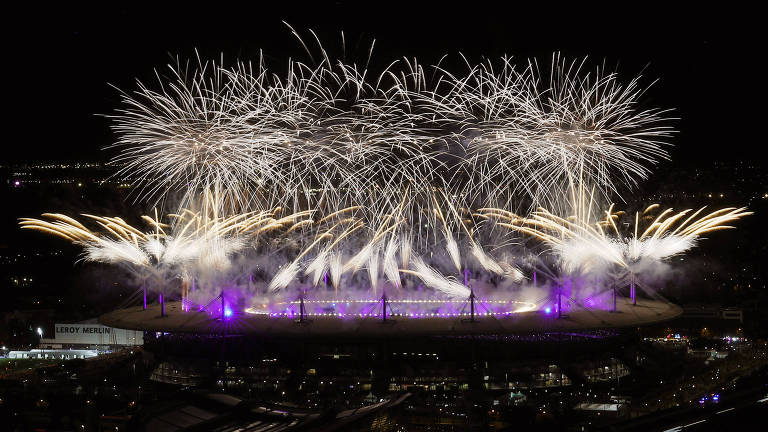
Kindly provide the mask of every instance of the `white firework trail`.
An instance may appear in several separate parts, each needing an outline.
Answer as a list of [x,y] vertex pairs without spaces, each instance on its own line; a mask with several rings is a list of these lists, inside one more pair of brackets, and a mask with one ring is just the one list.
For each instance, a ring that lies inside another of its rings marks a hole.
[[631,262],[636,262],[644,259],[648,259],[656,261],[662,261],[671,257],[684,253],[692,248],[696,246],[696,238],[674,235],[667,235],[662,237],[651,237],[640,240],[634,238],[630,238],[625,242],[620,243],[623,249],[624,256]]
[[330,256],[329,261],[329,268],[331,279],[332,284],[337,294],[340,287],[341,278],[344,271],[344,265],[342,261],[342,254],[338,252]]
[[399,270],[396,256],[399,244],[398,238],[393,235],[385,248],[383,262],[383,271],[388,281],[397,288],[400,288],[401,283]]
[[446,241],[446,248],[453,264],[457,272],[461,272],[461,255],[458,244],[454,238],[451,233],[446,230],[444,234]]
[[225,270],[231,266],[232,262],[232,256],[244,249],[247,244],[244,238],[211,238],[203,241],[200,247],[200,252],[198,253],[200,268],[205,269],[213,269],[219,271]]
[[372,290],[374,295],[376,295],[377,291],[379,276],[379,256],[378,251],[376,251],[370,255],[368,261],[367,266],[369,278],[371,285]]
[[372,242],[368,242],[351,258],[343,265],[343,272],[355,273],[365,266],[366,262],[368,262],[373,254],[376,253],[376,245]]
[[501,265],[486,254],[482,247],[479,243],[473,241],[471,244],[471,253],[482,267],[486,270],[495,274],[500,275],[505,275],[506,273],[505,269]]
[[108,263],[113,264],[128,263],[132,265],[141,267],[150,265],[150,261],[146,252],[137,243],[108,239],[92,243],[87,243],[85,247],[85,261]]
[[297,261],[293,261],[281,267],[269,283],[268,290],[270,292],[276,292],[285,289],[291,282],[295,280],[301,269],[300,263]]
[[519,267],[512,263],[511,259],[505,257],[498,261],[499,265],[504,269],[503,275],[511,280],[515,282],[521,282],[526,278],[522,272]]
[[608,264],[617,264],[622,265],[624,262],[622,258],[622,245],[608,239],[582,238],[574,238],[565,240],[552,246],[552,252],[560,258],[565,269],[570,273],[590,272],[604,268]]
[[470,290],[452,277],[447,277],[441,274],[433,268],[428,265],[419,257],[413,257],[411,264],[413,270],[409,271],[421,279],[425,285],[438,291],[450,298],[467,298],[470,294]]
[[318,286],[320,280],[323,276],[328,268],[327,253],[324,249],[315,257],[307,267],[304,274],[312,274],[312,282],[314,287]]
[[400,246],[400,254],[401,264],[402,268],[407,269],[411,259],[411,239],[410,235],[405,235],[401,237],[399,242]]

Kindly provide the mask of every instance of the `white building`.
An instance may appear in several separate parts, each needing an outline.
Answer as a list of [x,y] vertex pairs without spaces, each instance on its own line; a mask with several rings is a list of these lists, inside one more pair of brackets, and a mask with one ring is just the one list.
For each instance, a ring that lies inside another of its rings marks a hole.
[[106,351],[119,347],[143,345],[143,331],[119,329],[106,326],[93,322],[85,322],[74,324],[55,324],[55,333],[53,338],[41,338],[39,348],[44,349],[78,349]]

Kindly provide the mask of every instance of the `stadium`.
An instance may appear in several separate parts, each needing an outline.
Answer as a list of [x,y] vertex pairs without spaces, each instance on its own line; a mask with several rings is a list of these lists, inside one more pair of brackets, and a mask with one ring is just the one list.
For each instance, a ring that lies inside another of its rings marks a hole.
[[179,301],[167,305],[166,316],[161,316],[154,310],[146,311],[139,307],[117,310],[100,317],[100,323],[114,327],[159,332],[203,334],[254,335],[277,337],[310,337],[342,338],[346,336],[378,338],[407,338],[415,336],[452,336],[522,334],[540,332],[567,332],[646,325],[676,318],[682,314],[682,309],[668,302],[648,301],[634,307],[630,301],[621,299],[617,311],[591,311],[585,309],[574,311],[558,319],[554,313],[539,311],[494,313],[486,312],[473,315],[469,312],[443,316],[409,317],[393,312],[383,316],[380,312],[353,317],[327,312],[302,315],[298,313],[265,314],[237,313],[223,319],[204,313],[184,312]]

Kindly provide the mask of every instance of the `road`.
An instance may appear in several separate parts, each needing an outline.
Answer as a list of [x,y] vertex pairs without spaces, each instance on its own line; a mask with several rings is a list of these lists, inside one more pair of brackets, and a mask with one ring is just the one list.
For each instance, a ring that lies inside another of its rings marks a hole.
[[768,391],[763,383],[734,393],[730,393],[719,403],[709,405],[705,407],[682,407],[640,417],[624,423],[612,425],[604,430],[616,432],[676,432],[713,431],[724,432],[736,430],[765,430],[768,419]]

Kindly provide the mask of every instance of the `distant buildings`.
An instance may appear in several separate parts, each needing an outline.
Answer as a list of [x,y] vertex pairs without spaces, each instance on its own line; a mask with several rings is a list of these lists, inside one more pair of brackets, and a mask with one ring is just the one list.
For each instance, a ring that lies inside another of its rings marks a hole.
[[[122,347],[139,346],[143,345],[143,332],[139,331],[120,329],[109,327],[93,322],[71,324],[55,324],[54,338],[41,338],[37,349],[23,350],[13,350],[8,352],[8,358],[19,359],[82,359],[96,356],[101,352],[109,352]],[[43,334],[42,329],[39,334]]]

